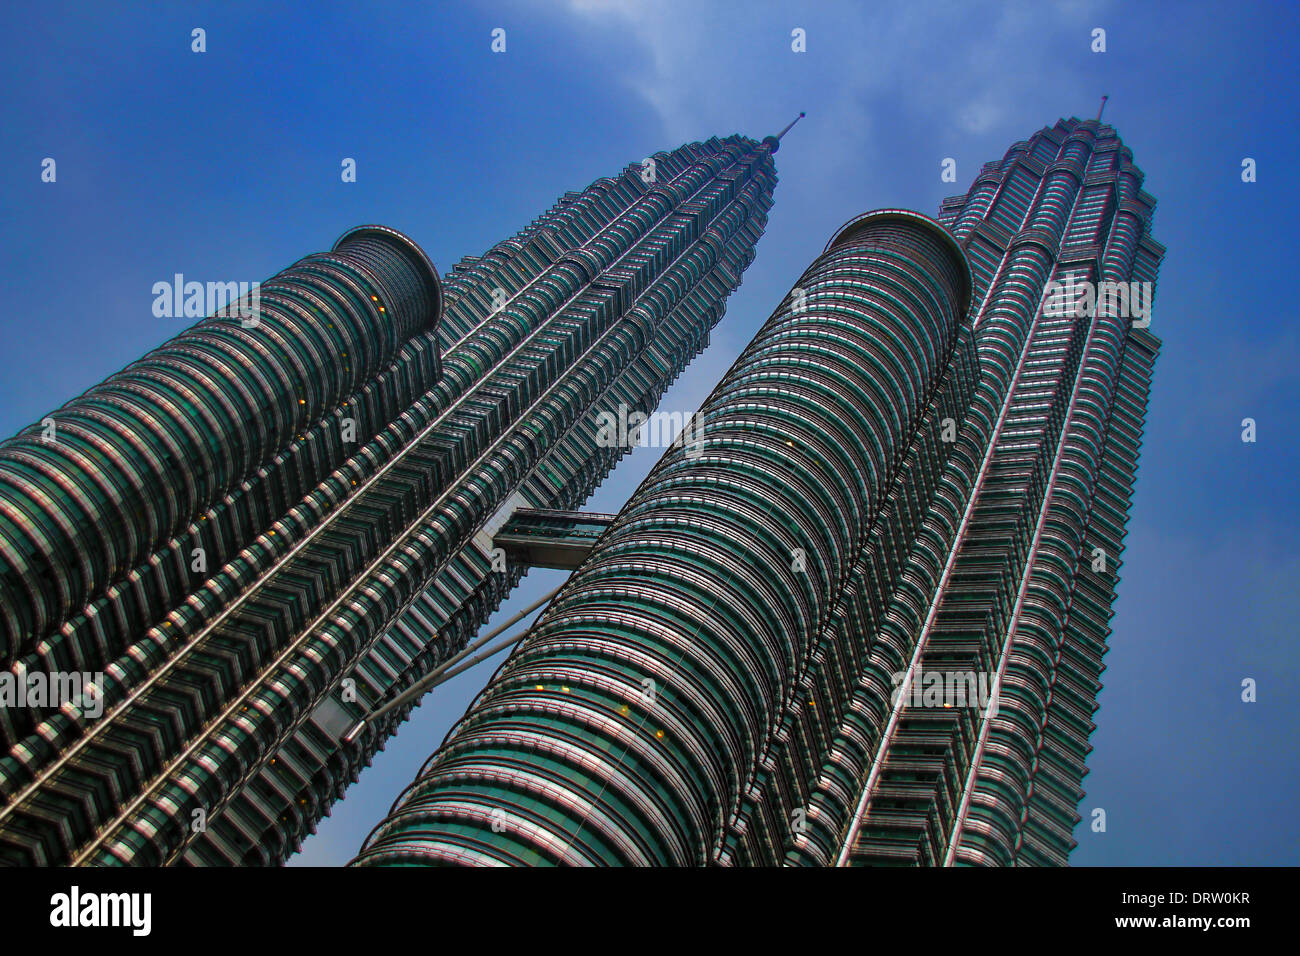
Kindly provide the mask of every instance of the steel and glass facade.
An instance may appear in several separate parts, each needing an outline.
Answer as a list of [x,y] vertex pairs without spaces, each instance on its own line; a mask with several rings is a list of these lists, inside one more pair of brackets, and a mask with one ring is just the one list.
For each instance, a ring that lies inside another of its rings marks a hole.
[[776,141],[733,137],[689,144],[568,195],[523,231],[439,277],[413,242],[389,228],[365,226],[261,285],[257,322],[213,316],[55,413],[52,441],[39,424],[0,446],[0,598],[5,664],[15,672],[104,671],[105,715],[92,721],[76,708],[6,710],[0,723],[0,861],[23,864],[277,863],[295,848],[409,712],[405,705],[345,742],[344,731],[460,648],[521,577],[523,565],[497,562],[490,535],[518,507],[567,511],[578,506],[626,450],[595,441],[597,412],[620,407],[646,413],[707,340],[753,255],[772,201]]
[[[944,203],[937,223],[902,210],[854,219],[831,240],[704,405],[699,457],[670,449],[360,852],[357,865],[502,864],[1033,865],[1066,863],[1075,824],[1157,339],[1108,299],[1085,311],[1048,308],[1054,283],[1153,282],[1164,250],[1149,234],[1155,201],[1142,190],[1142,175],[1112,129],[1095,121],[1063,120],[984,168],[967,194]],[[991,695],[968,707],[906,693],[929,673],[987,675]]]
[[1064,865],[1071,849],[1097,698],[1153,366],[1160,344],[1142,318],[1099,296],[1094,308],[1060,309],[1053,287],[1149,282],[1152,294],[1164,248],[1149,234],[1156,201],[1142,189],[1143,175],[1113,129],[1096,121],[1063,120],[1013,147],[1000,162],[986,165],[966,195],[945,201],[940,216],[964,248],[974,269],[974,327],[981,379],[944,482],[958,492],[930,517],[945,550],[920,554],[908,570],[925,589],[924,617],[905,663],[913,673],[954,670],[989,675],[992,707],[916,707],[905,693],[881,715],[881,738],[856,760],[867,779],[850,808],[828,799],[835,836],[813,827],[796,860],[881,865]]

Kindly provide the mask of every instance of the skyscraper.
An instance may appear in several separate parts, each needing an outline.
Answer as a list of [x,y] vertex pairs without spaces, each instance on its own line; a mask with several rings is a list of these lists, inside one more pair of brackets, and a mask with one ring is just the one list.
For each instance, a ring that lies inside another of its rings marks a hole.
[[627,448],[594,440],[601,410],[647,411],[707,340],[753,255],[772,201],[777,141],[732,136],[663,152],[574,194],[482,257],[462,259],[442,281],[416,244],[391,228],[364,226],[264,283],[241,315],[212,316],[0,446],[0,651],[16,685],[69,672],[92,675],[102,716],[80,703],[54,700],[0,710],[0,860],[11,863],[262,863],[283,861],[410,711],[407,703],[345,740],[344,732],[460,648],[524,573],[493,547],[491,532],[517,508],[577,508]]
[[1042,130],[981,171],[967,195],[944,202],[939,221],[896,209],[852,219],[817,257],[703,406],[694,448],[669,450],[359,854],[359,865],[446,863],[933,865],[958,863],[1065,864],[1071,847],[1151,373],[1159,343],[1145,327],[1162,248],[1148,234],[1154,206],[1130,153],[1100,120],[1067,120]]

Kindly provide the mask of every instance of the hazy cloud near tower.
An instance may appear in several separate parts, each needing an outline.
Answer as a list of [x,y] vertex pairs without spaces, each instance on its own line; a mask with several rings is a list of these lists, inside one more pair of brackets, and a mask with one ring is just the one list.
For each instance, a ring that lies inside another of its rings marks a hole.
[[[1027,76],[1066,69],[1059,51],[1075,43],[1085,53],[1088,32],[1110,4],[1012,2],[985,10],[958,3],[912,3],[895,8],[849,5],[832,9],[767,2],[747,3],[744,18],[729,10],[703,9],[693,0],[567,0],[576,27],[608,41],[610,26],[621,26],[625,42],[645,50],[646,58],[633,58],[618,80],[647,102],[659,118],[668,141],[674,143],[735,128],[739,117],[750,136],[777,129],[800,108],[817,111],[816,129],[799,130],[801,137],[829,163],[860,162],[864,152],[873,153],[886,128],[892,141],[899,135],[895,122],[880,123],[882,113],[905,115],[909,122],[978,136],[995,132],[1026,135],[1007,107],[1036,110],[1046,119],[1068,111],[1061,103],[1057,84],[1024,85]],[[1066,82],[1077,88],[1078,111],[1096,101],[1090,82],[1077,75]],[[793,53],[791,31],[805,30],[807,53]]]

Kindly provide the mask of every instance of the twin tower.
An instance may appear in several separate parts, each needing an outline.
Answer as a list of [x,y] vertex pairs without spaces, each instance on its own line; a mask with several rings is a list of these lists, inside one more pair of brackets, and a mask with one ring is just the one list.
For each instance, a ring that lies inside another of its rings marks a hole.
[[576,512],[628,447],[600,435],[609,417],[648,412],[702,348],[754,255],[772,202],[779,137],[714,139],[661,154],[563,198],[523,231],[440,276],[415,243],[388,227],[362,226],[261,284],[253,301],[201,321],[0,447],[0,863],[23,865],[275,864],[291,854],[434,682],[477,661],[477,630],[532,564],[575,569],[435,754],[361,848],[356,865],[486,864],[649,865],[1061,865],[1069,859],[1157,341],[1146,326],[1162,246],[1149,236],[1154,202],[1116,132],[1098,121],[1069,119],[1018,143],[932,218],[898,209],[860,215],[832,237],[674,443],[616,517]]

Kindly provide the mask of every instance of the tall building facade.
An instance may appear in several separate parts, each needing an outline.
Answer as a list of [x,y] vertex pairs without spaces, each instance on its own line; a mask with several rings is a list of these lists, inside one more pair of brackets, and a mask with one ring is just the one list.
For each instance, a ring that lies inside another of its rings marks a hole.
[[354,736],[345,732],[460,649],[523,574],[525,566],[501,560],[490,533],[517,508],[573,509],[585,499],[627,448],[595,440],[600,411],[648,411],[707,340],[755,252],[773,197],[777,141],[732,137],[685,145],[572,193],[514,237],[460,262],[442,280],[415,243],[390,228],[362,227],[262,284],[250,317],[213,315],[0,446],[0,650],[13,687],[56,674],[93,674],[98,707],[29,694],[26,706],[0,708],[0,862],[23,864],[277,863],[291,853],[414,706],[398,706]]
[[361,850],[357,865],[482,864],[1063,865],[1072,843],[1153,362],[1159,347],[1129,283],[1154,283],[1163,248],[1149,236],[1154,206],[1128,148],[1100,121],[1061,120],[984,168],[967,194],[944,202],[938,221],[892,209],[853,219],[831,239],[703,406],[696,449],[671,448],[613,521],[558,595]]

